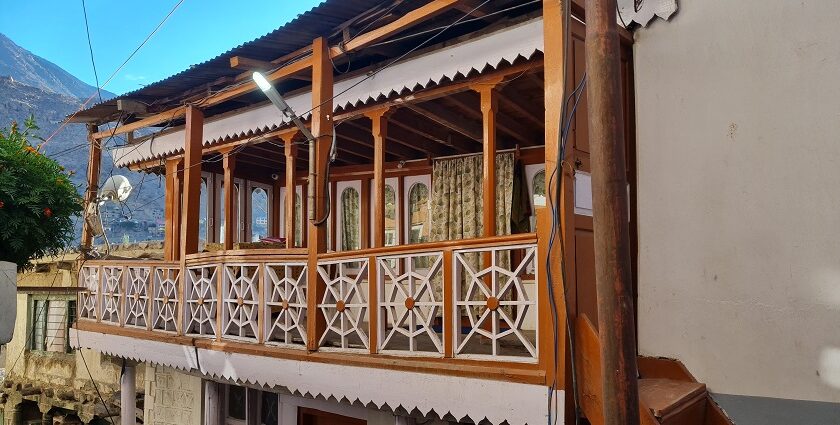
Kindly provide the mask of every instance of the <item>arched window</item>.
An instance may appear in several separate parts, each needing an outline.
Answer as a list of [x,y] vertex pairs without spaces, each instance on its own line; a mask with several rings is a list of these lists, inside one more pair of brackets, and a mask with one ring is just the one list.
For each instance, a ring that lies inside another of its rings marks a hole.
[[409,189],[409,243],[420,243],[429,241],[430,230],[429,192],[428,187],[422,183],[416,183]]
[[199,229],[199,242],[206,242],[209,236],[208,229],[208,195],[207,182],[206,178],[202,178],[200,186]]
[[385,202],[385,246],[395,246],[397,243],[397,230],[396,201],[396,197],[394,189],[390,185],[386,185],[384,198]]
[[269,207],[268,202],[268,193],[262,188],[257,187],[252,189],[250,194],[251,198],[250,202],[251,208],[250,222],[251,234],[251,241],[256,242],[268,235],[268,211]]
[[295,195],[294,215],[295,213],[294,222],[295,226],[294,237],[294,247],[303,247],[302,243],[303,229],[304,224],[302,218],[302,205],[301,198],[300,194],[296,192]]
[[535,174],[532,181],[533,189],[533,198],[532,196],[534,206],[545,206],[546,204],[545,170],[541,170]]
[[341,251],[347,251],[360,249],[360,199],[359,192],[354,188],[350,187],[345,189],[342,193],[341,198],[341,214],[342,219],[341,234]]

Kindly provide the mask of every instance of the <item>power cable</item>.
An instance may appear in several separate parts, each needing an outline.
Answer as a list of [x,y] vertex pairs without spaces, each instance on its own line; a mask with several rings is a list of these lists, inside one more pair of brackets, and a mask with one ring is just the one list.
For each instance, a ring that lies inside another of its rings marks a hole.
[[82,7],[83,11],[84,21],[87,39],[90,55],[91,62],[94,74],[96,86],[96,92],[98,96],[100,102],[102,101],[101,90],[99,82],[99,79],[94,58],[94,56],[91,39],[88,18],[86,8],[85,0],[81,0]]

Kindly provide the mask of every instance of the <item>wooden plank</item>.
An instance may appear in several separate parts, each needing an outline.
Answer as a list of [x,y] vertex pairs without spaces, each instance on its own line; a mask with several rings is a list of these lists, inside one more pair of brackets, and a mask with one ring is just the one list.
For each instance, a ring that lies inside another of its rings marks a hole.
[[177,212],[176,203],[180,203],[180,196],[176,198],[178,165],[179,159],[168,159],[165,165],[165,194],[164,192],[165,204],[164,221],[165,225],[164,232],[164,259],[168,261],[176,260],[178,256],[179,246],[179,235],[176,228],[176,222]]
[[[232,249],[236,239],[237,232],[236,201],[236,195],[234,177],[236,162],[236,155],[231,151],[223,153],[224,203],[224,218],[225,222],[224,239],[224,249]],[[239,189],[244,190],[244,188]]]
[[601,361],[600,346],[597,331],[585,315],[579,317],[575,323],[576,363],[578,373],[579,393],[579,398],[582,411],[592,425],[599,425],[604,424],[602,404]]
[[[476,86],[481,96],[481,109],[483,117],[483,156],[482,160],[483,184],[482,212],[483,216],[483,235],[487,237],[496,236],[496,115],[498,108],[498,95],[494,84]],[[488,267],[490,263],[486,261],[483,267]]]
[[352,52],[370,44],[377,42],[437,15],[456,5],[459,0],[433,0],[423,6],[408,12],[398,19],[388,24],[357,36],[343,45],[330,48],[329,54],[331,58],[336,58],[348,52]]
[[381,247],[385,246],[385,179],[384,171],[385,165],[385,142],[387,138],[389,109],[381,109],[368,114],[372,121],[372,130],[374,141],[374,162],[373,166],[374,178],[374,206],[373,211],[374,215],[373,236],[374,240],[373,247]]
[[370,248],[371,240],[371,179],[363,178],[360,183],[360,248],[365,249]]
[[[87,188],[85,194],[85,207],[87,207],[96,201],[98,192],[101,169],[101,144],[92,136],[97,130],[96,125],[87,125],[88,133],[89,151],[87,173]],[[90,247],[93,239],[93,233],[86,221],[83,224],[81,240],[81,246],[86,247]]]
[[285,181],[279,178],[272,183],[271,212],[270,223],[271,225],[270,236],[277,238],[281,237],[280,222],[280,212],[284,207],[281,201],[281,190]]
[[200,201],[201,168],[202,154],[203,126],[204,119],[203,112],[195,106],[188,106],[186,116],[185,141],[184,169],[183,210],[181,214],[181,256],[198,252],[198,241],[199,215],[195,212],[199,211]]
[[443,252],[442,264],[443,280],[443,325],[444,357],[449,358],[454,357],[454,352],[455,332],[460,332],[460,329],[455,326],[455,316],[457,312],[455,308],[453,272],[454,268],[454,258],[452,249],[445,249]]
[[422,104],[410,104],[407,107],[443,126],[461,134],[473,140],[479,141],[483,140],[481,126],[439,105],[427,102]]
[[230,58],[230,64],[231,68],[255,71],[266,71],[278,66],[271,62],[240,56],[234,56]]
[[368,272],[369,296],[368,294],[369,308],[369,353],[374,354],[378,353],[380,324],[379,323],[379,313],[378,300],[379,302],[378,269],[377,260],[376,256],[369,256]]
[[296,223],[295,220],[295,204],[296,192],[295,177],[297,150],[297,146],[293,144],[294,134],[290,134],[282,138],[284,145],[284,151],[286,160],[285,177],[286,196],[285,203],[285,230],[286,244],[287,248],[294,248]]
[[[329,158],[329,153],[334,126],[332,119],[333,103],[333,71],[326,38],[318,38],[313,43],[312,70],[312,110],[311,129],[315,142],[314,186],[313,201],[314,212],[310,214],[317,220],[322,219],[326,211],[326,178],[325,171]],[[326,328],[325,317],[317,310],[317,302],[323,298],[325,285],[317,271],[319,253],[326,253],[326,221],[318,226],[314,220],[308,222],[308,293],[308,310],[311,314],[307,315],[307,348],[312,351],[318,350],[319,340]]]

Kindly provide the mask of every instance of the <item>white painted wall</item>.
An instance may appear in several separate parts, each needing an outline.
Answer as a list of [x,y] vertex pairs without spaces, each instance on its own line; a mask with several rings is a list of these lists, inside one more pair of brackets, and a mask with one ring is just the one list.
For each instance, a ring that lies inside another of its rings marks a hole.
[[840,402],[840,29],[840,2],[803,0],[710,0],[681,2],[678,14],[669,22],[658,21],[636,33],[635,62],[638,137],[639,281],[639,345],[642,354],[677,357],[714,392]]
[[16,312],[16,284],[17,282],[16,265],[9,262],[0,261],[0,345],[6,344],[11,341],[15,325]]

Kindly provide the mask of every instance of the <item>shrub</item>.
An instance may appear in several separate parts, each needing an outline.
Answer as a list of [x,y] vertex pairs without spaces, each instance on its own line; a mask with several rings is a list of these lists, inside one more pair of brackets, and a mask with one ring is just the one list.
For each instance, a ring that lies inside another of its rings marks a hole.
[[33,259],[48,255],[56,255],[72,243],[74,236],[74,218],[79,216],[83,209],[83,201],[64,170],[57,162],[41,153],[41,145],[32,146],[27,139],[38,139],[33,133],[39,129],[30,117],[25,122],[22,131],[14,121],[10,128],[0,129],[0,261],[7,261],[17,264],[20,269],[29,268]]

